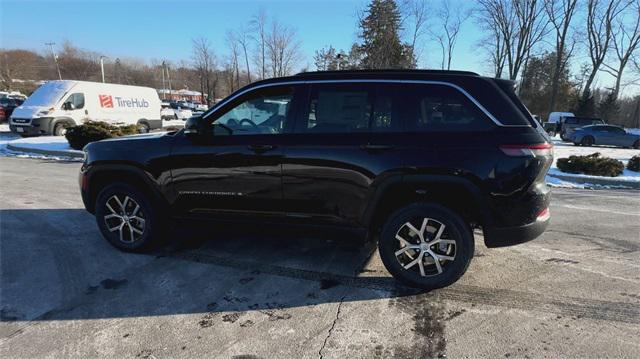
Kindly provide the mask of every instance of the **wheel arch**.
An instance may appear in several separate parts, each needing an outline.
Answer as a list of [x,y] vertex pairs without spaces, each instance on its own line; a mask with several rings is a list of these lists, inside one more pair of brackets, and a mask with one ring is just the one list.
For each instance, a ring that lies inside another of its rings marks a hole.
[[445,175],[403,175],[387,180],[377,187],[362,218],[362,223],[370,230],[376,231],[380,229],[386,217],[394,211],[411,203],[420,202],[428,202],[440,204],[461,215],[463,219],[469,223],[476,223],[483,226],[490,225],[492,221],[488,204],[477,185],[467,178]]
[[110,184],[117,182],[123,182],[133,186],[146,195],[148,195],[154,205],[159,205],[161,209],[166,209],[168,204],[157,185],[142,169],[129,165],[100,165],[96,168],[93,168],[88,178],[87,197],[87,210],[93,214],[95,210],[95,204],[100,191]]

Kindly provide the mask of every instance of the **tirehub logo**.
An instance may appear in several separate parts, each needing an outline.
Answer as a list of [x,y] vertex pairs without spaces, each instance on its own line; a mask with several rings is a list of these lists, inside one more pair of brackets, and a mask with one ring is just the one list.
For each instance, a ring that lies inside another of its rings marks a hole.
[[[126,98],[115,96],[116,103],[117,107],[138,108],[149,108],[149,102],[144,99],[132,98],[124,99]],[[110,95],[99,95],[100,106],[104,108],[114,108],[114,100],[113,102],[114,97]]]
[[99,95],[100,106],[104,108],[113,108],[113,101],[112,96],[108,95]]

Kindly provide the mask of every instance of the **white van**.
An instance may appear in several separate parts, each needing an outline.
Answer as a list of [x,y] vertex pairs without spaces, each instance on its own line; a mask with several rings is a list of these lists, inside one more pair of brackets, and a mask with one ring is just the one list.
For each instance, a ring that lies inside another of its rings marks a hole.
[[47,134],[52,134],[57,136],[64,135],[66,127],[78,125],[88,121],[101,121],[116,125],[139,125],[142,133],[162,126],[160,111],[160,100],[155,89],[146,87],[67,80],[60,80],[47,82],[38,88],[23,104],[15,109],[9,121],[11,131],[24,136]]
[[552,112],[549,114],[548,121],[546,122],[552,123],[556,123],[560,122],[561,118],[566,117],[572,117],[576,116],[573,113],[569,112]]

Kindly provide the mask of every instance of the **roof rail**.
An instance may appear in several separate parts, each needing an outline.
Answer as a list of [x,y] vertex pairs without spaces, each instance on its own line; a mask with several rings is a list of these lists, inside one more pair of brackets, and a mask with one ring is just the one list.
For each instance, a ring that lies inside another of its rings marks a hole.
[[295,75],[297,76],[324,75],[339,74],[343,75],[348,74],[442,74],[474,76],[481,76],[474,72],[467,71],[451,70],[414,69],[366,69],[364,70],[342,70],[320,71],[311,71],[301,72]]

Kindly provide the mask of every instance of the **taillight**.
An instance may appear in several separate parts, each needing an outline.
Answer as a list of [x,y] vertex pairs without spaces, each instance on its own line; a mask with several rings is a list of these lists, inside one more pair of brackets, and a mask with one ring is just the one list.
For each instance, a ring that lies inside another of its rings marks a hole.
[[546,207],[538,213],[536,220],[537,221],[545,221],[550,218],[550,212],[548,207]]
[[550,143],[540,143],[538,144],[519,144],[503,145],[499,146],[500,150],[505,154],[509,156],[520,157],[553,156],[553,145]]

